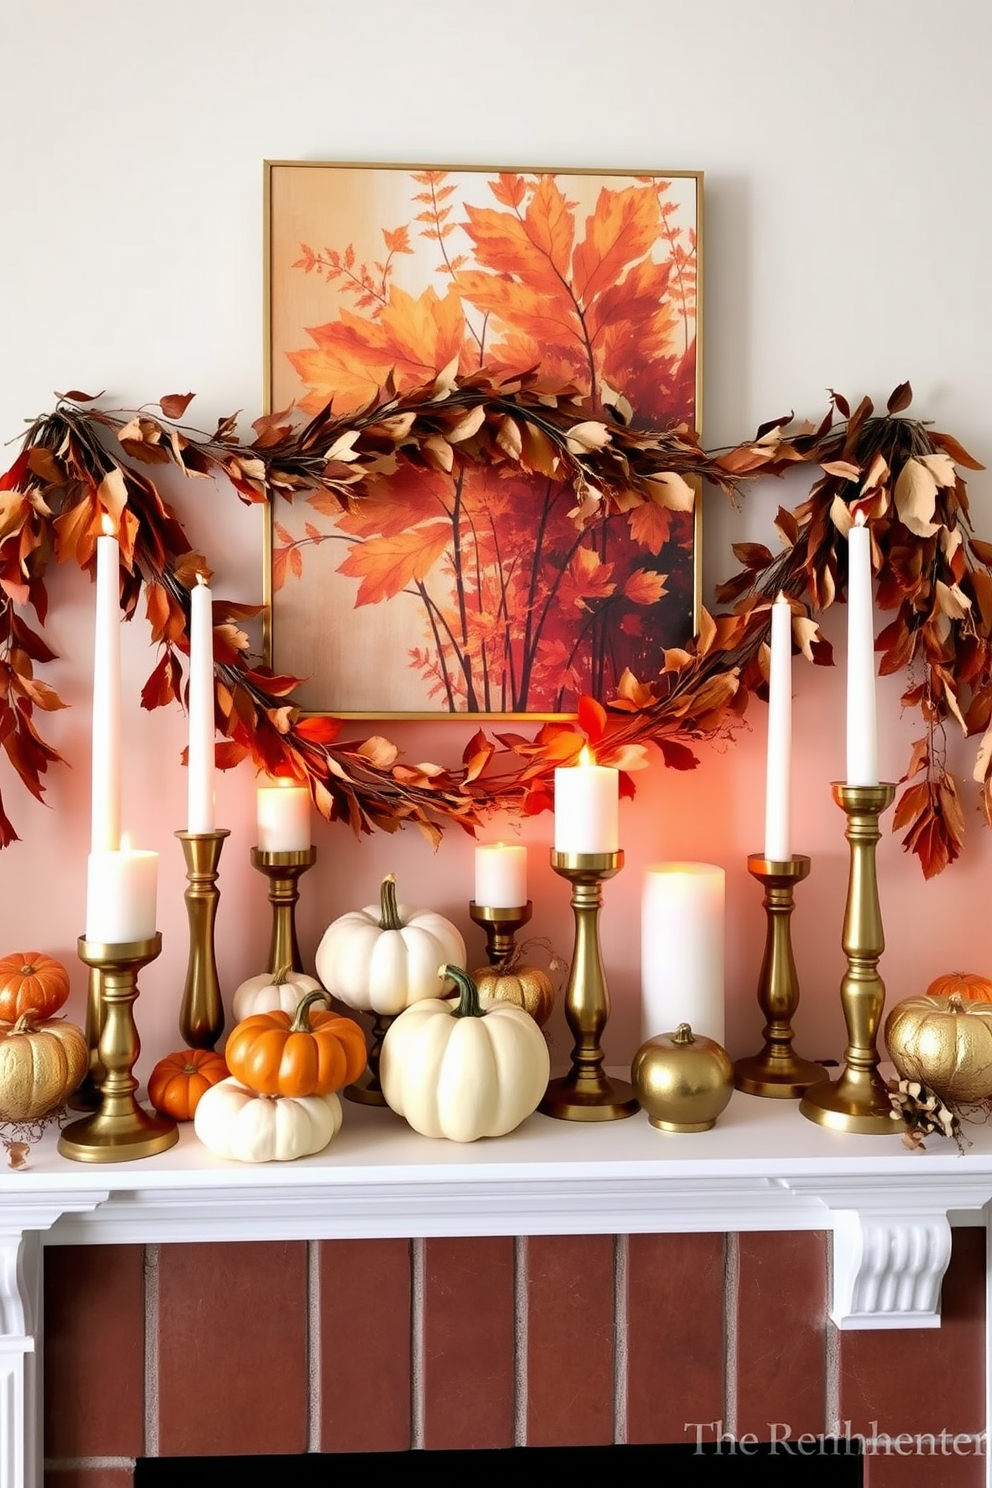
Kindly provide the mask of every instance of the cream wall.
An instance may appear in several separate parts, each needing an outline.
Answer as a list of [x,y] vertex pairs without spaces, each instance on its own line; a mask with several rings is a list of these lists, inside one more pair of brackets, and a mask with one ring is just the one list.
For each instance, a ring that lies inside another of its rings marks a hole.
[[[261,408],[261,163],[267,158],[700,169],[706,174],[704,443],[709,447],[746,437],[761,420],[789,410],[818,417],[829,386],[882,403],[896,382],[912,380],[916,412],[952,432],[981,460],[992,463],[992,294],[989,283],[992,12],[982,0],[696,0],[691,6],[664,0],[507,0],[495,7],[450,0],[380,0],[374,7],[302,0],[173,0],[167,7],[140,0],[6,0],[0,8],[0,437],[15,441],[24,419],[51,406],[54,389],[102,390],[121,406],[193,388],[200,425],[242,408],[247,422]],[[615,1006],[606,1041],[611,1061],[627,1062],[639,1042],[639,892],[643,866],[666,856],[710,859],[728,871],[728,1047],[739,1055],[761,1043],[754,987],[763,934],[759,889],[745,872],[746,853],[761,849],[765,710],[756,703],[737,742],[706,750],[694,775],[674,775],[655,763],[621,813],[627,868],[608,888],[602,938]],[[53,573],[49,639],[62,657],[47,673],[72,708],[43,722],[73,768],[53,768],[44,809],[3,773],[3,794],[23,840],[0,855],[0,950],[40,947],[65,957],[74,971],[73,1010],[82,1017],[85,976],[73,949],[83,925],[88,808],[91,593],[79,573]],[[813,856],[813,875],[800,893],[793,928],[804,997],[797,1022],[803,1052],[820,1057],[842,1051],[840,928],[848,866],[841,818],[828,784],[843,773],[843,671],[796,669],[796,848]],[[127,628],[125,815],[136,842],[162,853],[159,905],[166,950],[141,982],[142,1073],[179,1040],[176,1021],[187,957],[183,862],[172,833],[185,824],[184,721],[180,712],[141,713],[137,693],[155,658],[140,622]],[[930,885],[889,835],[879,851],[890,1002],[954,966],[992,971],[992,842],[968,793],[966,855]],[[466,916],[474,865],[471,839],[451,829],[436,856],[416,831],[355,842],[346,827],[314,821],[319,864],[303,881],[299,925],[307,955],[330,917],[371,898],[384,871],[396,871],[403,896],[458,918],[480,960],[481,938]],[[265,884],[247,862],[254,841],[252,772],[246,766],[221,780],[218,821],[232,830],[223,858],[217,953],[225,992],[264,965],[268,930]],[[247,599],[260,595],[259,515],[199,485],[178,492],[190,536],[211,555],[218,592]],[[711,492],[705,507],[706,591],[732,571],[731,541],[771,533],[776,504],[801,500],[803,484],[758,486],[740,514]],[[527,823],[535,932],[570,953],[568,889],[547,867],[551,817]],[[901,775],[918,722],[899,719],[897,680],[879,688],[882,776]],[[393,730],[412,759],[460,756],[466,728],[456,723]],[[969,483],[977,532],[992,538],[992,477],[975,473]],[[974,751],[951,738],[952,760],[967,775]],[[561,1020],[552,1027],[559,1059],[571,1043]],[[827,632],[842,642],[843,615],[828,617]]]

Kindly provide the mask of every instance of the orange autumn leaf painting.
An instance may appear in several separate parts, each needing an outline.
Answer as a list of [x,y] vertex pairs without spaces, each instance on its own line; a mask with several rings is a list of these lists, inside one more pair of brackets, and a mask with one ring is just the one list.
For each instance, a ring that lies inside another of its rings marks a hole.
[[[701,179],[695,172],[649,175],[354,166],[273,162],[268,166],[269,404],[313,417],[328,405],[345,420],[396,394],[380,472],[358,498],[348,497],[350,440],[337,440],[331,462],[341,501],[321,491],[279,503],[272,522],[272,665],[305,679],[299,699],[305,708],[345,715],[574,713],[579,696],[613,699],[623,676],[651,677],[663,670],[665,650],[687,644],[696,626],[697,525],[692,490],[676,476],[657,481],[657,497],[625,507],[561,479],[557,454],[539,421],[471,409],[419,442],[418,462],[397,464],[388,451],[404,426],[403,394],[434,382],[441,407],[454,381],[478,374],[511,388],[520,376],[551,397],[572,397],[578,411],[568,444],[577,451],[602,447],[618,423],[656,430],[697,427],[700,372],[696,330]],[[473,441],[484,417],[503,461],[473,459]]]

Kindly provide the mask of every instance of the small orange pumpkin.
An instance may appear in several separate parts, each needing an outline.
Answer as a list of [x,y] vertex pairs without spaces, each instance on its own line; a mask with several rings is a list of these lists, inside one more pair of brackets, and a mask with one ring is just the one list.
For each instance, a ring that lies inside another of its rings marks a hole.
[[47,1019],[60,1009],[68,998],[70,987],[69,975],[64,965],[49,955],[35,951],[12,953],[0,958],[0,1021],[13,1024],[24,1012],[33,1011],[42,1019]]
[[992,980],[977,973],[951,972],[939,976],[933,980],[927,988],[926,995],[932,997],[949,997],[956,994],[964,1001],[970,1001],[982,1003],[992,1003]]
[[213,1050],[199,1049],[185,1049],[165,1055],[153,1068],[148,1084],[148,1096],[156,1112],[179,1122],[192,1121],[200,1099],[207,1089],[228,1077],[229,1071],[225,1059]]
[[250,1016],[235,1026],[228,1038],[224,1053],[232,1077],[258,1094],[272,1096],[327,1095],[356,1080],[366,1067],[367,1055],[364,1032],[354,1020],[329,1011],[311,1011],[315,1002],[331,1000],[324,990],[311,991],[301,999],[293,1016],[279,1009]]

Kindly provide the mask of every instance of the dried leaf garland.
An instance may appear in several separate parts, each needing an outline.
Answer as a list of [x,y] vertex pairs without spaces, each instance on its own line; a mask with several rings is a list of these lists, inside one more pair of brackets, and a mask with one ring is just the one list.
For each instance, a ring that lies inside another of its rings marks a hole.
[[[104,512],[116,523],[122,550],[121,609],[131,618],[141,599],[159,657],[141,695],[147,709],[182,700],[190,586],[206,564],[154,483],[154,465],[226,480],[244,502],[311,501],[319,510],[355,511],[368,491],[402,471],[446,471],[468,464],[509,465],[573,487],[577,527],[590,525],[614,510],[685,510],[695,481],[706,480],[737,500],[750,480],[803,464],[820,467],[809,496],[793,513],[780,508],[775,525],[784,546],[776,556],[762,543],[734,545],[742,569],[717,592],[729,613],[702,614],[699,633],[687,648],[672,648],[656,677],[623,676],[614,699],[585,700],[576,723],[548,722],[533,736],[475,733],[457,766],[400,763],[395,745],[380,737],[342,741],[340,720],[304,717],[292,701],[298,679],[275,676],[252,657],[240,623],[256,611],[237,602],[215,601],[218,764],[227,769],[249,756],[258,768],[306,781],[320,814],[365,833],[413,823],[436,845],[445,823],[473,832],[490,813],[533,814],[551,806],[553,768],[576,757],[585,736],[595,740],[599,758],[620,768],[626,795],[652,744],[671,768],[688,769],[698,763],[688,742],[732,731],[752,692],[765,693],[770,605],[781,590],[792,602],[795,645],[815,664],[833,660],[811,615],[845,596],[847,528],[859,510],[872,526],[880,608],[897,612],[878,638],[882,673],[909,669],[904,705],[920,707],[926,731],[910,762],[895,822],[930,877],[960,853],[964,822],[957,789],[944,764],[943,726],[950,718],[968,734],[984,733],[975,771],[992,822],[992,546],[972,537],[962,468],[981,468],[954,439],[902,416],[912,397],[908,382],[895,389],[882,416],[866,398],[854,409],[836,392],[819,426],[793,426],[791,415],[764,423],[750,442],[708,454],[689,429],[646,430],[592,416],[573,388],[548,386],[537,376],[458,375],[453,363],[422,388],[398,393],[390,381],[365,409],[338,419],[329,405],[301,424],[288,409],[255,420],[253,442],[241,445],[234,417],[221,419],[212,435],[180,425],[193,395],[170,395],[138,412],[104,410],[88,394],[72,392],[30,426],[20,453],[0,485],[0,744],[26,787],[40,800],[48,766],[61,758],[37,733],[34,715],[63,705],[33,671],[53,655],[23,614],[29,608],[43,627],[47,611],[45,571],[52,557],[91,569]],[[0,846],[17,837],[0,803]]]

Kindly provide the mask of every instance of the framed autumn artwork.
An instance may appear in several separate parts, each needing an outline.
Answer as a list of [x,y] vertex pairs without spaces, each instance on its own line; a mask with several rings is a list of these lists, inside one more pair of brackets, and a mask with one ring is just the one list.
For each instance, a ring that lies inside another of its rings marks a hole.
[[[265,163],[267,408],[313,415],[330,402],[339,417],[382,403],[384,387],[402,395],[442,374],[534,377],[549,390],[573,389],[586,418],[663,429],[699,425],[702,174],[274,162]],[[577,517],[574,489],[514,460],[484,465],[426,459],[395,464],[346,510],[324,491],[278,505],[272,514],[266,561],[270,605],[269,658],[276,671],[307,679],[297,695],[305,709],[344,716],[565,715],[584,693],[608,700],[626,669],[641,679],[658,673],[664,649],[684,644],[696,630],[700,559],[698,511],[640,504],[588,522]]]

